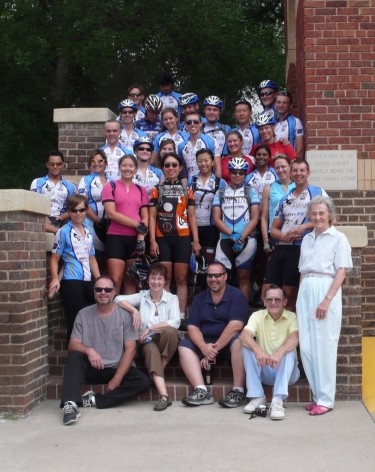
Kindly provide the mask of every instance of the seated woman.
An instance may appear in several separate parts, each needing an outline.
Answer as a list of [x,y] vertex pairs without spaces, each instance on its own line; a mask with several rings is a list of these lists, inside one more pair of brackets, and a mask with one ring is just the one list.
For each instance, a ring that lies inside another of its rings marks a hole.
[[144,358],[147,369],[159,393],[159,399],[154,408],[155,411],[162,411],[172,405],[168,395],[164,378],[164,370],[176,350],[180,340],[177,330],[180,324],[179,302],[177,296],[165,291],[164,286],[167,280],[167,270],[165,266],[159,263],[155,263],[150,266],[147,278],[150,290],[143,290],[138,294],[115,297],[114,303],[132,313],[135,327],[142,328],[138,338],[141,344],[141,352]]

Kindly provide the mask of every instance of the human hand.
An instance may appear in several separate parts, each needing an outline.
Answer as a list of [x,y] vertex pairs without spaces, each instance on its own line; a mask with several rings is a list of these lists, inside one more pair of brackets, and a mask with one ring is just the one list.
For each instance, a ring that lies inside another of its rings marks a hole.
[[110,381],[106,387],[106,392],[109,392],[117,388],[121,385],[121,381],[117,380],[116,377],[113,377],[111,381]]
[[254,352],[257,361],[257,365],[263,368],[265,368],[267,364],[269,356],[261,349],[260,349],[256,352]]
[[267,365],[276,370],[279,368],[280,360],[281,362],[282,357],[276,350],[272,355],[268,356],[267,363]]
[[100,370],[104,369],[104,364],[100,355],[94,348],[89,348],[87,353],[88,359],[92,367],[96,369]]
[[233,246],[232,250],[234,251],[232,252],[241,252],[243,248],[243,244],[235,243]]
[[207,343],[203,349],[202,352],[207,359],[211,361],[214,361],[219,353],[219,352],[216,348],[216,343]]
[[264,241],[263,243],[263,247],[264,251],[268,254],[269,253],[273,251],[271,250],[273,250],[271,245],[269,241]]
[[200,253],[201,249],[202,249],[200,244],[199,241],[194,242],[194,240],[192,244],[192,249],[196,256],[200,255]]
[[139,330],[142,326],[142,320],[139,311],[135,308],[133,308],[132,316],[133,318],[133,327],[137,330]]
[[148,328],[146,328],[140,332],[139,337],[139,341],[140,343],[144,343],[145,342],[145,338],[151,333],[151,329],[147,327]]
[[242,239],[240,234],[235,232],[232,232],[229,237],[230,237],[231,240],[236,243],[238,242],[243,244],[245,242]]
[[48,295],[47,295],[49,299],[52,299],[56,292],[58,292],[60,287],[60,283],[59,279],[52,279],[52,280],[48,288]]
[[142,222],[139,222],[135,228],[139,234],[146,235],[148,231],[148,228],[146,224]]
[[327,317],[330,304],[331,300],[325,298],[318,306],[316,310],[316,318],[319,320],[323,320]]
[[150,254],[154,257],[158,258],[159,254],[159,248],[157,243],[155,242],[150,242]]
[[134,252],[138,254],[143,254],[145,251],[145,241],[143,240],[137,240],[136,247]]
[[216,364],[216,359],[210,360],[208,358],[204,357],[201,361],[200,363],[202,368],[206,370],[208,370],[209,363],[210,364]]

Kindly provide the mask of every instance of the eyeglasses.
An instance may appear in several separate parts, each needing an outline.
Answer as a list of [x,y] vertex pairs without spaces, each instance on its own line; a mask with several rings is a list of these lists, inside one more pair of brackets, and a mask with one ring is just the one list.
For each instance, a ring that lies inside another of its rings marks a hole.
[[194,124],[196,125],[200,123],[200,121],[198,120],[188,120],[185,122],[187,126],[188,125]]
[[221,277],[221,276],[225,274],[226,273],[215,273],[211,274],[207,273],[206,276],[208,279],[213,278],[217,279]]
[[262,92],[259,94],[261,98],[262,97],[267,96],[267,97],[273,94],[274,93],[276,92],[271,92],[267,91],[269,92]]
[[136,150],[140,151],[144,151],[151,152],[151,148],[147,147],[138,147],[139,148]]
[[50,167],[61,167],[63,164],[63,162],[49,162],[46,164]]
[[245,174],[245,172],[240,170],[238,171],[234,171],[236,170],[232,171],[231,172],[232,175],[237,175],[244,176]]
[[86,211],[86,208],[73,208],[75,209],[71,209],[70,212],[73,213],[82,213]]
[[177,163],[165,163],[164,166],[166,168],[173,167],[171,168],[176,168],[180,165]]
[[99,159],[97,160],[92,160],[90,161],[92,165],[93,164],[101,164],[106,161],[103,160],[105,159]]
[[278,95],[286,96],[290,98],[292,98],[292,94],[289,92],[285,90],[278,92]]
[[280,298],[267,298],[264,300],[268,303],[281,303],[282,299]]
[[111,293],[114,289],[115,288],[104,287],[106,288],[99,287],[95,287],[94,289],[96,293],[101,293],[103,291],[106,293]]
[[141,95],[143,94],[139,92],[140,93],[132,93],[128,94],[129,97],[136,98],[140,96]]
[[121,114],[128,114],[130,115],[134,113],[136,111],[132,110],[130,111],[128,110],[124,110],[126,111],[121,111]]

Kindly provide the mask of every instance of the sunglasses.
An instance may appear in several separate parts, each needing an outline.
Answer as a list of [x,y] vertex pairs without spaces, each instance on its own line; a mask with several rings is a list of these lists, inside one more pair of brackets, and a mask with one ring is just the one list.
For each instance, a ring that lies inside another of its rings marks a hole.
[[99,159],[97,160],[92,160],[90,161],[92,165],[93,164],[101,164],[106,161],[103,160],[105,159]]
[[231,174],[235,175],[244,176],[245,174],[245,172],[243,171],[231,171]]
[[291,96],[293,95],[289,92],[285,90],[278,92],[278,95],[290,97],[289,98],[293,97]]
[[127,110],[125,111],[121,111],[121,114],[126,114],[131,115],[136,111],[131,110],[133,111],[129,111]]
[[47,165],[50,167],[61,167],[63,164],[63,162],[49,162]]
[[198,120],[188,120],[185,122],[187,126],[188,125],[194,124],[196,125],[200,123],[200,121]]
[[138,147],[139,152],[140,151],[144,151],[151,152],[151,148],[147,147]]
[[207,273],[206,276],[208,279],[213,278],[217,279],[221,277],[221,276],[225,274],[226,273],[215,273],[211,274]]
[[274,93],[276,92],[271,92],[267,91],[269,92],[262,92],[258,95],[260,95],[260,97],[264,97],[265,95],[267,97],[273,94]]
[[86,208],[73,208],[75,209],[71,209],[70,212],[73,213],[84,213],[86,210]]
[[169,167],[176,168],[180,165],[177,163],[165,163],[164,166],[166,168],[171,168]]
[[277,303],[281,303],[282,299],[280,298],[266,298],[266,302],[269,303],[273,303],[271,302]]
[[103,290],[104,292],[109,294],[110,293],[114,290],[114,288],[104,287],[106,288],[99,287],[95,287],[94,289],[96,293],[101,293]]
[[142,93],[138,92],[140,93],[131,93],[127,96],[134,98],[138,97],[142,95]]

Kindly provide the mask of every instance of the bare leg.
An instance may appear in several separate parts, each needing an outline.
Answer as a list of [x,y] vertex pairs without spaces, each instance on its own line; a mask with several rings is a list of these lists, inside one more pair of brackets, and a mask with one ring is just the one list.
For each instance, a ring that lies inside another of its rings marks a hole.
[[189,265],[182,263],[174,263],[174,271],[175,279],[177,287],[177,290],[176,290],[179,301],[180,308],[180,312],[184,313],[186,312],[188,293],[187,281]]
[[283,285],[283,289],[285,290],[287,299],[286,309],[295,313],[296,309],[296,301],[298,293],[298,287],[286,286]]
[[178,347],[181,366],[186,376],[193,388],[195,388],[199,385],[204,385],[205,383],[203,378],[199,359],[197,355],[190,349],[185,347]]
[[138,282],[126,274],[126,272],[133,262],[135,262],[135,259],[130,259],[132,260],[127,260],[125,263],[125,271],[123,275],[124,278],[123,281],[124,294],[127,295],[134,294],[138,292]]
[[245,380],[246,376],[245,372],[244,363],[242,352],[242,345],[239,339],[236,339],[233,343],[231,347],[231,360],[233,375],[233,387],[245,387]]
[[251,281],[250,283],[251,270],[243,270],[237,269],[237,273],[239,282],[239,288],[244,294],[249,303],[251,291]]
[[160,395],[164,395],[168,396],[166,386],[165,381],[163,377],[157,376],[153,371],[152,375],[153,381],[156,388],[159,394]]
[[108,275],[115,281],[116,291],[116,295],[119,295],[120,293],[123,277],[125,265],[125,262],[121,260],[117,259],[109,259],[107,263]]

